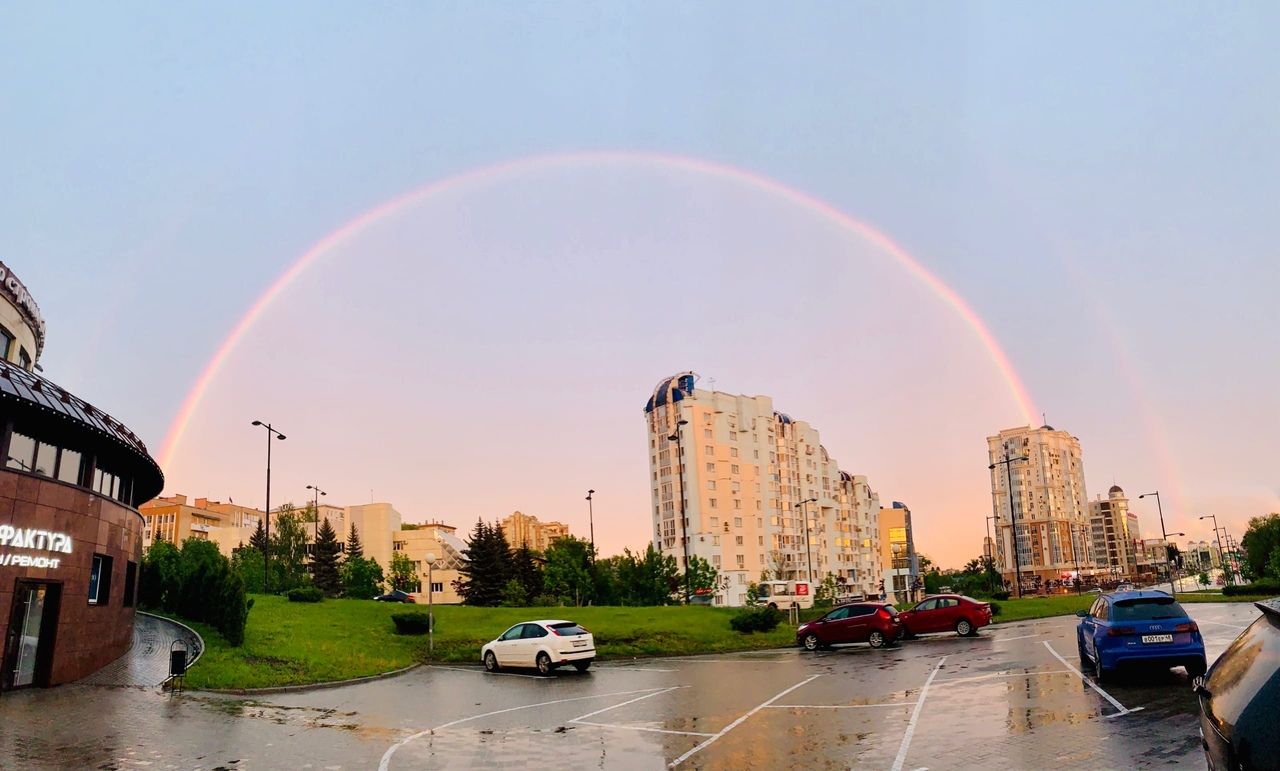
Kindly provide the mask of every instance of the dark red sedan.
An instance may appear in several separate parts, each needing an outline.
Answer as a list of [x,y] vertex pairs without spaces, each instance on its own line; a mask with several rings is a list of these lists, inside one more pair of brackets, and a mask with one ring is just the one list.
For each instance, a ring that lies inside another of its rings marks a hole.
[[909,610],[901,611],[899,615],[906,634],[910,636],[928,633],[953,631],[962,636],[976,635],[978,629],[991,623],[992,613],[990,604],[965,596],[953,594],[945,594],[928,597]]
[[880,648],[893,643],[903,635],[896,608],[884,602],[860,602],[837,607],[818,619],[799,625],[796,635],[797,643],[807,650],[813,651],[836,644],[868,642],[872,648]]

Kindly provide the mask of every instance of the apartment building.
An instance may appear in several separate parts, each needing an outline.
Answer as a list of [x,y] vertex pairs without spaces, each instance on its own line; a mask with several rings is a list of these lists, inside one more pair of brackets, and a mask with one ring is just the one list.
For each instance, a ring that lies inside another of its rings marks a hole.
[[864,477],[843,473],[821,442],[817,428],[775,410],[771,397],[738,395],[696,388],[696,373],[685,372],[660,381],[646,404],[655,548],[685,566],[690,555],[706,559],[721,572],[721,583],[712,599],[716,605],[745,605],[748,584],[764,577],[819,582],[831,574],[849,593],[873,592],[879,581],[879,500]]
[[555,540],[570,535],[568,525],[558,522],[543,522],[532,516],[516,511],[499,522],[508,543],[513,549],[523,546],[543,554]]
[[1112,485],[1105,500],[1100,497],[1088,503],[1091,526],[1091,534],[1098,570],[1102,575],[1113,578],[1136,576],[1138,571],[1138,554],[1136,544],[1141,542],[1137,515],[1129,507],[1129,501],[1121,486]]
[[910,509],[903,503],[894,501],[890,508],[882,508],[879,513],[880,547],[882,574],[879,579],[884,582],[885,591],[894,602],[900,603],[909,602],[914,596],[913,591],[920,576],[918,557],[915,551]]
[[178,545],[191,537],[215,542],[223,553],[229,555],[233,549],[248,543],[263,516],[262,512],[251,507],[199,498],[189,503],[186,495],[177,494],[154,499],[138,508],[144,519],[144,549],[158,537]]
[[[1081,446],[1078,438],[1047,425],[1036,428],[1026,426],[1007,429],[987,438],[989,455],[993,512],[995,516],[996,561],[1008,586],[1014,586],[1016,564],[1021,563],[1023,589],[1032,589],[1041,584],[1070,578],[1078,566],[1082,573],[1089,574],[1095,570]],[[1009,458],[1026,458],[1009,463],[1007,474],[1002,459]],[[1017,532],[1017,557],[1014,553],[1015,524]]]

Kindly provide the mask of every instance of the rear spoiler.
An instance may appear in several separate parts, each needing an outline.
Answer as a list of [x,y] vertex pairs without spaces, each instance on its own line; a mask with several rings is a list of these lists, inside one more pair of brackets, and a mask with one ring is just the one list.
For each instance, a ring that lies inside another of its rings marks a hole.
[[1280,598],[1277,598],[1269,600],[1256,602],[1254,605],[1265,613],[1269,614],[1274,620],[1280,620]]

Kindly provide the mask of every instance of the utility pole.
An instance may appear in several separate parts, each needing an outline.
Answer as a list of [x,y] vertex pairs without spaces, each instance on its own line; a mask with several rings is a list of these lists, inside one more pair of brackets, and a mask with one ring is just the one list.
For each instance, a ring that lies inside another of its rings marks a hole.
[[264,533],[267,543],[264,553],[264,593],[269,593],[269,569],[270,547],[269,533],[270,527],[271,454],[272,440],[277,439],[283,441],[286,437],[269,424],[255,419],[251,425],[265,428],[267,432],[266,498],[265,523]]
[[1015,584],[1018,598],[1022,599],[1020,552],[1018,542],[1017,520],[1014,510],[1014,502],[1011,479],[1010,465],[1014,462],[1021,462],[1029,460],[1028,456],[1011,457],[1009,445],[1006,443],[1003,448],[1003,459],[989,465],[989,470],[994,470],[997,465],[1004,465],[1006,473],[1006,483],[1009,500],[1013,547],[1015,562]]
[[594,565],[595,559],[594,526],[593,523],[593,495],[595,491],[593,489],[589,489],[586,499],[589,505],[589,516],[590,538],[590,542],[592,550],[592,562]]
[[1176,597],[1176,585],[1173,575],[1173,570],[1169,563],[1168,556],[1168,535],[1165,529],[1162,511],[1162,506],[1159,491],[1155,492],[1140,494],[1139,499],[1145,498],[1147,495],[1155,496],[1157,503],[1162,534],[1162,547],[1165,551],[1165,561],[1172,592],[1170,595]]
[[680,485],[679,493],[682,540],[682,550],[684,561],[685,593],[685,604],[689,604],[691,600],[691,588],[689,570],[689,556],[688,549],[689,541],[687,533],[687,522],[685,508],[685,492],[684,463],[680,428],[689,422],[684,419],[679,419],[676,423],[675,433],[667,439],[676,441],[677,447],[677,456],[676,461],[679,465],[678,470]]

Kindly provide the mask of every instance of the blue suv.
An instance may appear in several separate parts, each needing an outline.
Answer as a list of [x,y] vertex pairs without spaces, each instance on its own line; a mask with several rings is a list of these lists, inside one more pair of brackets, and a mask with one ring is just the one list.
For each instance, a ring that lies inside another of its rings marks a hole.
[[1159,664],[1167,667],[1184,666],[1191,678],[1204,674],[1207,668],[1204,642],[1197,625],[1171,595],[1156,591],[1125,591],[1100,596],[1089,610],[1076,613],[1082,618],[1077,627],[1078,652],[1082,664],[1093,669],[1096,680],[1102,681],[1123,664],[1146,663]]

